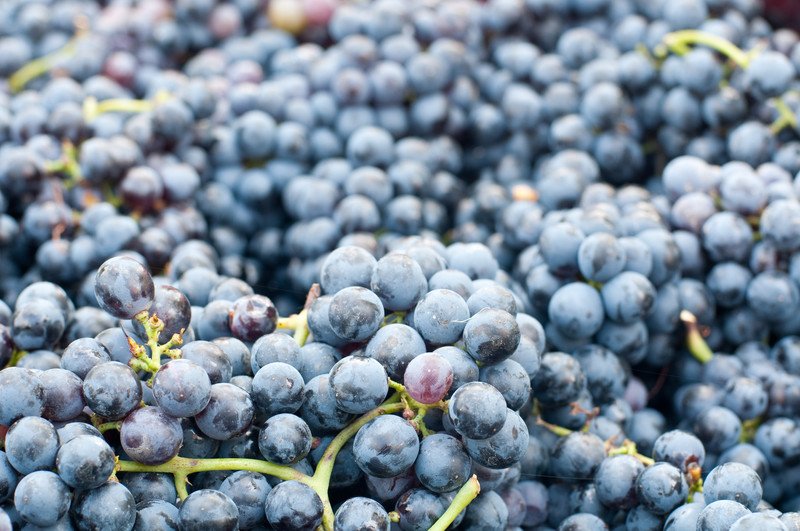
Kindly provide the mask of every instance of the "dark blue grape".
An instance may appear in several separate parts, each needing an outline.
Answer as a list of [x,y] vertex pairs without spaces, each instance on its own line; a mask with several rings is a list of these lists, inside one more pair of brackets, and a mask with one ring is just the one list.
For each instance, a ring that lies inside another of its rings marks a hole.
[[[157,316],[165,325],[159,336],[159,342],[168,342],[174,334],[180,334],[189,327],[191,316],[191,308],[188,298],[178,289],[169,285],[159,285],[155,290],[153,301],[148,310],[149,314]],[[146,337],[143,326],[137,321],[133,322],[134,330],[142,337]]]
[[541,367],[531,383],[534,397],[547,406],[567,404],[577,399],[586,382],[585,377],[577,360],[571,356],[561,352],[551,352],[543,355]]
[[183,431],[179,420],[168,415],[160,407],[144,407],[131,412],[123,421],[120,430],[120,438],[121,444],[127,455],[136,461],[145,464],[154,465],[163,463],[177,455],[183,440]]
[[608,529],[608,527],[604,521],[596,515],[588,513],[578,513],[570,516],[561,522],[558,528],[558,531],[575,531],[579,530],[592,531],[602,531]]
[[251,367],[255,375],[262,366],[275,362],[280,362],[291,364],[300,357],[300,347],[294,339],[285,334],[276,333],[274,334],[268,334],[259,338],[253,345],[251,349]]
[[461,296],[452,291],[444,289],[437,289],[429,292],[422,297],[414,310],[414,326],[423,338],[429,342],[438,345],[452,344],[459,339],[470,317],[470,311],[468,305]]
[[330,386],[336,400],[337,408],[348,413],[357,414],[362,414],[376,407],[385,399],[388,392],[388,379],[385,369],[378,361],[368,357],[356,356],[348,356],[337,362],[330,371],[329,380]]
[[97,414],[102,417],[114,420],[123,418],[140,404],[142,397],[141,383],[134,372],[127,365],[114,361],[100,364],[91,369],[84,379],[83,390],[87,405]]
[[181,506],[179,513],[179,528],[183,530],[198,530],[213,528],[222,531],[233,531],[237,529],[239,524],[238,520],[239,514],[238,509],[232,499],[220,491],[207,489],[202,489],[191,493]]
[[333,332],[341,339],[351,342],[364,341],[372,336],[379,328],[384,315],[384,307],[376,294],[366,288],[356,287],[348,287],[336,293],[331,300],[328,310],[328,318]]
[[246,342],[252,342],[264,335],[272,333],[276,329],[278,318],[278,312],[271,300],[263,295],[248,295],[240,298],[233,302],[230,312],[230,330],[236,338]]
[[25,521],[36,526],[46,527],[55,525],[69,510],[71,501],[71,494],[68,486],[55,474],[49,471],[35,471],[21,478],[14,493],[14,506]]
[[374,419],[360,428],[354,439],[353,453],[357,464],[366,474],[383,478],[395,476],[413,465],[419,453],[419,439],[414,429],[408,422],[401,418],[393,416],[382,416]]
[[408,491],[401,496],[396,503],[395,508],[400,518],[398,524],[403,531],[423,531],[429,529],[438,518],[445,512],[446,508],[443,498],[436,494],[421,488],[417,488]]
[[114,452],[102,438],[91,435],[82,435],[63,443],[58,451],[55,464],[59,475],[64,482],[75,489],[89,489],[98,487],[106,481],[114,470],[115,462]]
[[305,421],[295,415],[287,413],[282,413],[269,418],[261,429],[259,437],[259,450],[266,460],[285,465],[293,464],[306,457],[311,449],[312,439],[311,431]]
[[321,435],[326,433],[339,431],[351,421],[354,416],[338,409],[334,393],[329,381],[329,376],[325,374],[313,378],[306,383],[304,393],[304,401],[298,413],[301,418],[305,420],[315,435]]
[[28,474],[34,471],[53,469],[59,442],[55,427],[48,421],[40,417],[28,416],[16,421],[9,429],[5,437],[5,450],[8,461],[20,474]]
[[22,304],[18,302],[11,322],[11,335],[16,346],[21,349],[30,350],[45,349],[53,347],[60,339],[66,327],[64,316],[55,304],[45,299],[40,299]]
[[512,359],[508,359],[496,364],[485,366],[480,371],[480,380],[489,384],[496,388],[503,396],[509,409],[516,410],[520,409],[530,398],[531,388],[530,378],[526,370],[518,363]]
[[170,474],[146,472],[147,473],[127,473],[122,476],[121,482],[132,494],[137,504],[141,504],[155,500],[166,501],[170,503],[177,499],[177,495],[174,482]]
[[44,407],[42,416],[52,421],[66,421],[75,418],[83,411],[84,405],[82,382],[80,378],[71,372],[63,369],[58,368],[44,371],[40,374],[40,381],[44,390]]
[[361,497],[355,497],[347,500],[338,508],[335,514],[334,526],[337,530],[346,531],[358,531],[364,529],[370,529],[376,531],[389,531],[391,524],[388,514],[381,504],[369,498]]
[[457,439],[447,434],[433,434],[423,439],[419,449],[419,454],[414,465],[416,476],[424,487],[434,492],[449,492],[457,489],[468,480],[471,467],[470,459],[465,450],[463,444]]
[[259,473],[248,471],[238,471],[228,476],[223,482],[219,490],[233,501],[238,510],[238,519],[240,528],[252,528],[266,523],[264,509],[265,500],[271,488],[265,477]]
[[211,391],[211,397],[206,407],[194,417],[197,425],[204,434],[216,440],[228,440],[245,432],[250,426],[253,419],[254,409],[252,402],[247,392],[229,383],[212,384]]
[[742,426],[740,419],[735,413],[725,407],[715,406],[707,410],[698,417],[694,424],[693,430],[695,434],[702,442],[709,452],[722,452],[732,447],[738,443],[741,434]]
[[512,315],[502,310],[488,308],[478,313],[467,322],[463,334],[466,350],[475,360],[484,363],[496,363],[508,358],[514,353],[519,344],[520,338],[520,332],[518,324]]
[[362,248],[353,246],[347,246],[338,248],[330,253],[321,266],[320,277],[320,284],[325,293],[333,295],[345,287],[358,286],[369,288],[373,272],[377,262],[371,254]]
[[297,369],[287,363],[273,362],[261,367],[253,378],[250,394],[256,410],[270,416],[280,413],[295,413],[303,403],[304,381]]
[[74,340],[67,346],[61,356],[61,367],[74,373],[80,378],[84,378],[91,368],[98,364],[111,360],[109,353],[103,344],[93,338],[85,337]]
[[594,480],[596,486],[598,498],[605,506],[616,509],[630,509],[637,503],[636,486],[636,480],[638,476],[644,469],[644,465],[635,457],[627,455],[610,456],[603,460],[597,470]]
[[664,433],[654,442],[652,455],[654,459],[658,461],[668,462],[686,472],[693,463],[702,467],[706,454],[705,449],[701,441],[693,435],[684,431],[678,430],[673,430]]
[[233,371],[231,362],[221,347],[212,342],[199,340],[187,343],[181,347],[181,355],[183,359],[191,361],[203,368],[207,374],[212,384],[224,383],[229,381],[232,376]]
[[704,482],[703,492],[706,503],[710,504],[718,500],[732,500],[740,503],[752,511],[756,510],[757,505],[761,499],[763,491],[760,478],[756,472],[746,465],[734,462],[728,462],[713,468]]
[[168,415],[175,417],[191,417],[201,412],[207,406],[211,393],[211,382],[207,373],[199,364],[187,359],[176,359],[165,364],[156,372],[153,384],[153,395],[160,408]]
[[725,393],[722,404],[738,415],[741,419],[746,420],[757,417],[764,413],[768,404],[768,396],[762,385],[758,381],[743,377],[739,377],[728,382],[725,388]]
[[284,481],[275,486],[267,495],[265,505],[265,511],[267,522],[275,528],[313,531],[322,521],[323,504],[316,492],[305,484],[295,481]]
[[550,460],[550,468],[556,475],[571,478],[590,478],[603,461],[605,454],[602,440],[593,434],[580,432],[574,432],[569,435],[558,440],[551,453]]
[[744,515],[750,514],[750,511],[740,503],[730,500],[719,500],[706,505],[702,510],[697,519],[696,529],[700,530],[723,529],[730,529],[731,525]]
[[495,388],[489,384],[482,382],[471,382],[463,385],[457,389],[449,401],[448,412],[449,419],[458,433],[470,439],[485,439],[499,432],[505,423],[508,409],[502,394]]
[[785,524],[776,516],[771,514],[760,512],[745,515],[740,518],[730,527],[730,531],[744,531],[750,529],[756,529],[781,531],[786,528]]
[[505,468],[517,462],[524,456],[528,446],[529,435],[523,419],[515,412],[509,409],[502,427],[494,434],[487,438],[478,440],[466,438],[465,445],[468,453],[477,463],[490,468]]
[[668,463],[661,462],[645,469],[639,476],[636,483],[637,496],[643,507],[654,514],[663,515],[672,511],[680,504],[684,502],[688,493],[687,483],[680,470]]
[[115,317],[122,319],[130,319],[140,312],[148,309],[153,303],[155,290],[151,276],[145,267],[135,260],[127,257],[116,257],[104,262],[98,269],[95,281],[95,293],[100,307]]
[[427,351],[424,340],[414,328],[404,324],[390,324],[379,329],[366,345],[365,355],[378,361],[384,366],[389,377],[397,381],[401,381],[409,362],[415,357]]
[[179,509],[174,505],[162,500],[153,500],[137,505],[137,509],[136,520],[133,529],[135,531],[144,531],[150,529],[177,530],[179,522]]
[[79,522],[78,529],[132,529],[135,523],[136,515],[136,508],[133,496],[127,488],[120,483],[109,481],[94,489],[79,491],[72,504],[70,513],[74,521]]

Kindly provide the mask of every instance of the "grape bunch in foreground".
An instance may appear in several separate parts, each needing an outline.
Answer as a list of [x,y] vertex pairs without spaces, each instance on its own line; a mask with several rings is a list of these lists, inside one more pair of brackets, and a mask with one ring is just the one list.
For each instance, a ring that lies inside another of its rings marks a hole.
[[229,0],[65,0],[0,1],[0,530],[64,530],[597,531],[800,530],[800,35],[758,0]]

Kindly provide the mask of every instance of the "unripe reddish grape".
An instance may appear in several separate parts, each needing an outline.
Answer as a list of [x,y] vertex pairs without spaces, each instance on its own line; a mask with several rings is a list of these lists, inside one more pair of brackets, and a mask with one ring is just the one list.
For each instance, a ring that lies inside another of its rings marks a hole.
[[453,370],[451,365],[444,357],[434,353],[425,353],[416,357],[408,364],[404,376],[404,384],[407,392],[413,399],[423,404],[433,404],[443,399],[453,383]]

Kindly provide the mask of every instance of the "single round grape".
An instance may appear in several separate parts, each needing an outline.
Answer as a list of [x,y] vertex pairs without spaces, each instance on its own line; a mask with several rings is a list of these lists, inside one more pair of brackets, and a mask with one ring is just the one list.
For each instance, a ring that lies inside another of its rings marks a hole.
[[40,374],[40,380],[44,389],[44,408],[42,416],[52,421],[68,421],[80,415],[85,405],[81,378],[66,369],[55,368],[44,371]]
[[213,439],[220,440],[228,440],[243,434],[251,425],[254,414],[254,408],[248,393],[232,384],[226,383],[212,384],[211,397],[206,407],[193,418],[202,432]]
[[277,309],[270,299],[261,295],[249,295],[239,298],[234,302],[230,311],[230,330],[236,338],[246,342],[252,342],[264,335],[274,332],[279,318]]
[[232,365],[230,360],[220,346],[212,342],[201,340],[187,343],[181,347],[182,359],[190,360],[201,366],[206,372],[212,384],[228,382],[232,376]]
[[143,472],[139,473],[127,473],[121,474],[120,481],[133,495],[137,505],[156,500],[166,501],[170,503],[177,499],[177,492],[173,478],[171,474],[150,472]]
[[423,486],[431,491],[440,493],[453,491],[460,487],[468,480],[471,467],[471,460],[462,443],[454,437],[446,434],[437,433],[425,437],[420,444],[419,454],[414,465],[415,474]]
[[690,433],[679,430],[673,430],[664,433],[656,440],[653,446],[653,458],[658,461],[668,462],[686,472],[691,464],[696,464],[702,468],[706,453],[702,443],[699,439]]
[[500,392],[489,384],[482,382],[471,382],[465,384],[455,391],[449,402],[448,411],[448,416],[456,431],[463,436],[473,440],[486,439],[497,433],[503,426],[506,420],[507,408],[505,400]]
[[166,414],[161,408],[153,406],[138,409],[130,413],[123,421],[120,430],[120,442],[127,455],[137,462],[150,465],[155,465],[163,463],[176,456],[183,441],[183,431],[179,420]]
[[14,506],[24,520],[29,523],[40,527],[54,526],[69,510],[71,499],[71,493],[68,486],[55,474],[49,471],[36,471],[21,477],[14,494]]
[[264,507],[267,495],[271,490],[271,486],[263,475],[255,472],[242,470],[233,473],[226,478],[219,487],[219,491],[229,497],[237,507],[239,513],[238,517],[240,527],[247,529],[266,524]]
[[411,360],[406,368],[403,379],[403,383],[409,395],[415,400],[423,404],[433,404],[443,399],[449,390],[453,382],[453,369],[449,362],[441,355],[434,353],[424,353]]
[[477,361],[486,364],[499,362],[512,356],[519,344],[520,338],[520,330],[514,316],[503,310],[490,308],[481,311],[472,317],[467,323],[464,329],[463,336],[467,352]]
[[119,319],[131,319],[140,312],[149,309],[153,302],[155,293],[154,283],[150,274],[144,266],[130,257],[121,256],[108,259],[98,268],[95,278],[95,295],[101,308]]
[[54,468],[59,442],[55,427],[48,421],[40,417],[31,416],[20,419],[11,426],[5,436],[5,451],[9,462],[20,474],[27,474],[39,470],[48,470]]
[[364,341],[371,337],[379,328],[384,316],[384,307],[377,295],[368,289],[360,287],[349,287],[341,290],[332,297],[328,311],[328,318],[333,332],[341,339],[351,342],[357,342]]
[[198,531],[212,529],[223,531],[234,531],[238,529],[238,523],[239,512],[234,502],[225,494],[216,490],[202,489],[191,493],[181,505],[179,513],[179,529],[189,531]]
[[83,382],[83,391],[86,402],[93,412],[105,418],[113,420],[121,419],[134,409],[138,407],[142,398],[142,390],[140,381],[132,369],[126,365],[115,361],[98,364],[90,370]]
[[206,371],[199,364],[187,359],[172,360],[161,366],[155,375],[152,388],[153,396],[156,402],[165,413],[173,417],[190,417],[199,413],[206,407],[211,396],[211,381]]
[[494,434],[487,438],[478,440],[466,438],[465,445],[467,452],[477,463],[490,468],[506,468],[519,461],[525,454],[528,447],[529,435],[527,428],[523,419],[514,411],[507,409],[505,421],[501,428]]
[[340,531],[359,531],[367,529],[374,531],[389,531],[391,524],[388,514],[381,504],[372,499],[363,497],[353,497],[344,502],[337,510],[334,519],[334,528]]
[[38,372],[28,369],[16,367],[8,367],[0,370],[0,423],[8,427],[16,420],[26,416],[39,416],[43,414],[45,399],[43,386]]
[[276,529],[289,529],[301,531],[312,531],[318,527],[322,521],[323,505],[321,499],[311,487],[297,481],[290,480],[279,483],[267,495],[265,506],[265,513],[268,523]]
[[679,505],[684,502],[688,493],[688,488],[685,478],[679,469],[668,463],[661,462],[645,469],[639,476],[636,483],[637,494],[642,506],[653,514],[662,515],[669,513]]
[[259,412],[269,416],[275,415],[279,413],[294,413],[303,405],[305,384],[303,378],[298,370],[290,364],[281,362],[273,362],[261,367],[253,378],[250,394],[255,408]]
[[367,474],[379,477],[388,477],[395,476],[413,465],[419,450],[419,438],[413,427],[405,420],[399,417],[386,415],[375,418],[360,428],[355,436],[353,450],[356,462],[361,469]]
[[330,371],[329,382],[334,395],[338,409],[353,414],[362,414],[376,407],[385,399],[388,392],[388,379],[385,369],[377,360],[367,357],[351,355],[344,358],[336,363]]
[[636,492],[636,480],[638,476],[644,469],[644,465],[632,455],[616,455],[605,458],[597,469],[594,480],[597,488],[597,495],[600,502],[605,506],[616,509],[629,509],[636,505],[637,501]]
[[307,423],[298,416],[287,413],[282,413],[267,419],[259,434],[259,449],[264,458],[269,461],[280,464],[287,465],[296,463],[307,456],[311,449],[312,441],[312,435]]
[[174,505],[162,500],[151,500],[137,505],[137,513],[133,531],[145,531],[151,529],[178,529],[179,523],[179,509]]
[[704,498],[708,504],[718,500],[731,500],[739,502],[750,510],[755,511],[762,496],[763,492],[761,480],[756,472],[748,466],[740,463],[730,462],[718,466],[711,470],[704,483]]
[[110,446],[100,437],[89,435],[81,435],[62,444],[58,451],[56,459],[56,467],[59,475],[66,484],[76,489],[90,489],[98,487],[107,481],[114,470],[115,462],[115,455]]
[[129,530],[134,527],[136,516],[136,507],[134,497],[125,486],[115,481],[109,481],[96,488],[79,491],[74,499],[70,512],[73,519],[81,530],[100,529]]

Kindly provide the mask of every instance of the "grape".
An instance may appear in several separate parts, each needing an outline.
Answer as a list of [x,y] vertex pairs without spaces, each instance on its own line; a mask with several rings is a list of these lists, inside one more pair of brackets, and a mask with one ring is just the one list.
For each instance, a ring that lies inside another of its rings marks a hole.
[[121,482],[130,491],[138,505],[147,503],[151,501],[166,501],[170,503],[177,498],[177,494],[174,482],[171,475],[164,473],[126,473],[121,477]]
[[187,359],[176,359],[168,362],[160,367],[155,375],[152,388],[153,396],[157,403],[164,413],[173,417],[189,417],[200,413],[207,405],[211,396],[211,381],[205,370],[199,364]]
[[220,383],[211,385],[211,397],[205,408],[194,417],[197,425],[204,434],[213,439],[220,440],[229,440],[245,432],[251,424],[254,413],[254,408],[251,400],[247,392],[229,383]]
[[400,515],[399,526],[403,531],[420,531],[429,529],[438,518],[443,514],[446,509],[443,499],[434,493],[420,488],[409,490],[399,498],[395,506],[395,510]]
[[95,293],[101,308],[119,319],[130,319],[140,312],[148,309],[153,303],[155,292],[153,281],[147,269],[131,257],[116,257],[104,262],[98,269],[95,281]]
[[362,414],[376,407],[385,399],[388,392],[388,381],[386,372],[379,362],[371,358],[359,356],[349,356],[337,362],[330,370],[329,382],[336,401],[337,408],[345,412],[353,414]]
[[123,418],[134,409],[139,406],[142,398],[142,392],[139,380],[134,372],[127,366],[115,361],[100,364],[91,369],[84,379],[83,392],[87,404],[94,412],[103,417],[113,420]]
[[265,510],[267,521],[274,527],[312,531],[321,523],[323,508],[322,502],[317,494],[307,485],[294,481],[284,481],[275,486],[266,497]]
[[136,508],[133,496],[127,488],[120,483],[109,481],[96,488],[89,490],[80,491],[74,500],[70,509],[70,513],[74,521],[79,522],[78,529],[84,529],[101,528],[129,530],[133,528],[136,518]]
[[162,500],[152,500],[137,506],[136,520],[133,529],[135,531],[143,531],[147,529],[154,529],[158,528],[165,529],[177,529],[179,520],[179,512],[178,508],[171,504]]
[[72,372],[58,368],[54,368],[42,372],[39,378],[44,390],[44,406],[42,416],[52,421],[68,421],[78,416],[82,411],[85,405],[83,397],[82,380]]
[[24,475],[39,470],[48,470],[54,468],[59,442],[55,427],[48,421],[39,417],[29,416],[16,421],[9,429],[5,437],[5,450],[8,461],[17,471]]
[[363,529],[372,529],[376,531],[389,531],[391,524],[387,511],[377,502],[369,498],[359,497],[355,497],[349,499],[339,507],[335,515],[334,525],[336,529],[340,529],[343,531],[357,531]]
[[454,393],[449,402],[448,416],[453,425],[454,429],[464,436],[471,439],[485,439],[497,433],[503,426],[506,420],[507,410],[505,400],[500,392],[489,384],[482,382],[471,382],[462,386]]
[[697,529],[727,529],[740,518],[750,512],[746,507],[736,501],[728,500],[719,500],[707,505],[700,513],[697,519]]
[[762,495],[762,488],[761,481],[756,472],[746,465],[734,462],[727,462],[712,469],[704,483],[704,497],[707,503],[712,503],[718,500],[732,500],[740,503],[752,511],[755,510]]
[[456,292],[446,289],[439,289],[430,291],[421,298],[414,310],[414,326],[421,336],[429,342],[439,345],[452,344],[460,338],[470,316],[470,311],[467,303]]
[[478,313],[469,320],[464,328],[463,336],[467,352],[477,361],[485,363],[495,363],[511,357],[519,344],[520,336],[519,327],[511,314],[502,310],[492,309],[487,309]]
[[196,530],[211,528],[232,531],[238,528],[238,520],[239,514],[238,509],[232,499],[220,491],[202,489],[191,493],[181,506],[179,513],[179,529]]
[[253,378],[250,395],[256,410],[270,416],[280,413],[295,413],[303,403],[305,384],[299,371],[287,363],[279,362],[273,362],[261,367]]
[[259,450],[266,460],[281,464],[294,464],[306,457],[311,449],[312,439],[311,431],[305,421],[294,415],[286,413],[282,413],[267,419],[259,434]]
[[127,455],[137,462],[153,465],[163,463],[177,455],[183,440],[183,432],[179,420],[169,416],[160,407],[144,407],[131,412],[123,421],[120,430],[120,442]]
[[498,431],[486,439],[465,439],[465,446],[469,455],[478,463],[489,468],[505,468],[519,461],[527,450],[529,437],[524,421],[516,412],[508,409],[504,423]]
[[353,452],[357,465],[367,474],[383,478],[395,476],[407,469],[413,464],[419,454],[419,440],[415,431],[408,422],[398,417],[390,416],[381,416],[370,421],[359,429],[354,440]]
[[443,399],[452,385],[453,379],[453,369],[447,359],[435,353],[424,353],[411,360],[406,368],[403,380],[406,390],[412,398],[423,404],[433,404]]
[[45,402],[44,388],[38,373],[32,370],[14,367],[8,367],[0,370],[0,424],[9,426],[16,420],[26,416],[38,416],[43,414]]
[[61,446],[58,450],[55,463],[60,478],[69,486],[78,489],[90,489],[98,487],[108,480],[115,467],[115,458],[113,450],[102,438],[92,435],[80,435],[66,442],[62,441]]
[[238,510],[238,519],[240,527],[250,528],[265,523],[264,505],[271,488],[265,477],[259,473],[247,471],[239,471],[231,474],[221,483],[220,492],[231,498]]
[[654,514],[664,515],[670,512],[685,500],[688,490],[687,483],[679,469],[667,463],[657,463],[641,472],[636,482],[637,495],[643,507]]
[[466,452],[462,443],[454,437],[444,434],[433,434],[423,439],[419,448],[419,453],[414,464],[415,473],[421,484],[430,491],[441,493],[456,490],[468,480],[471,466],[470,459]]
[[258,295],[249,295],[236,300],[233,304],[230,315],[230,328],[234,336],[242,341],[251,342],[266,334],[272,333],[277,328],[278,314],[277,310],[269,298]]
[[375,293],[365,288],[357,287],[349,287],[341,290],[335,294],[331,300],[328,312],[328,318],[333,332],[341,339],[351,342],[365,341],[377,331],[384,316],[384,308],[381,301]]
[[14,495],[14,505],[22,518],[27,522],[34,525],[43,527],[55,525],[69,510],[71,501],[69,488],[57,475],[49,471],[36,471],[22,477],[17,485]]

